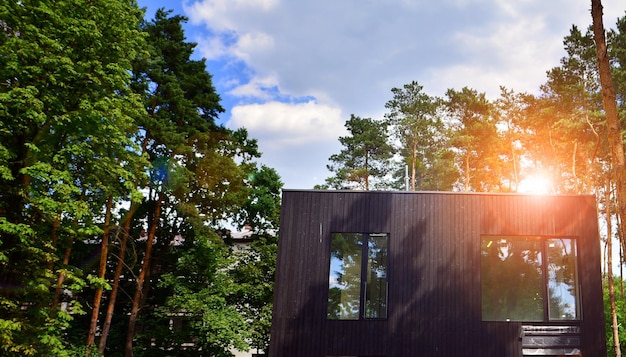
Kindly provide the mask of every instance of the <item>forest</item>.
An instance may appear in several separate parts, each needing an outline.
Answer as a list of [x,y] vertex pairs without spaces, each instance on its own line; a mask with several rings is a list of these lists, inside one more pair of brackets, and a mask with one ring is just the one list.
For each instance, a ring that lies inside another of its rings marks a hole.
[[[183,26],[187,19],[164,9],[149,20],[133,0],[23,1],[0,3],[0,309],[0,356],[232,356],[234,349],[268,351],[282,179],[275,169],[262,165],[257,141],[243,128],[229,129],[217,123],[223,110],[204,60],[191,59],[196,45],[186,39]],[[618,195],[621,191],[610,146],[593,30],[573,27],[563,41],[566,56],[551,70],[536,96],[503,87],[495,100],[469,87],[447,90],[443,97],[429,95],[419,82],[409,79],[402,88],[392,88],[384,118],[362,118],[354,114],[345,122],[349,135],[339,138],[343,150],[329,158],[330,175],[322,189],[401,189],[438,191],[517,192],[530,177],[546,178],[551,194],[593,194],[597,196],[603,248],[623,264],[626,245]],[[626,17],[621,17],[606,38],[621,128],[626,124]],[[609,341],[626,342],[624,330],[612,334],[611,307],[621,323],[626,300],[623,275],[613,284],[607,284],[607,334]],[[230,227],[252,231],[248,250],[235,250]]]

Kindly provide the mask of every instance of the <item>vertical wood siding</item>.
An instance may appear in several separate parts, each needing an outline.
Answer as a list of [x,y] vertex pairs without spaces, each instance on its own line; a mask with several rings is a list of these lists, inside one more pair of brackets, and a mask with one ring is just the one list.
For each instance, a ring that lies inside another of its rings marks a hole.
[[[583,356],[606,356],[602,299],[600,249],[595,201],[594,196],[534,196],[494,194],[395,192],[319,191],[285,190],[283,194],[270,357],[380,356],[414,356],[521,357],[520,322],[482,322],[481,317],[480,253],[481,235],[531,235],[576,237],[578,244],[578,276],[581,289],[582,320],[575,323],[580,327]],[[388,279],[389,283],[388,319],[384,320],[343,321],[326,319],[330,246],[331,232],[389,233]]]

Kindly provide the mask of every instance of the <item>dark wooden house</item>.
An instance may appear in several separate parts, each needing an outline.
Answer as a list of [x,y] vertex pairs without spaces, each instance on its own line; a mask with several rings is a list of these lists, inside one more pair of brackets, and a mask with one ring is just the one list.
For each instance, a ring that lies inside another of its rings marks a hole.
[[573,356],[598,357],[606,355],[603,303],[602,299],[600,243],[595,198],[589,195],[539,196],[509,194],[489,194],[426,192],[383,192],[284,190],[283,195],[278,260],[270,350],[270,357],[385,356],[457,356],[470,357]]

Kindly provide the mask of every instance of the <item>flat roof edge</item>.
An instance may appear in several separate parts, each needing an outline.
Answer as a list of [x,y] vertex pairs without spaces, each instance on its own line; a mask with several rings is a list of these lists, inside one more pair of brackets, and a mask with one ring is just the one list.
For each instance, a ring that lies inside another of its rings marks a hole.
[[507,196],[536,197],[591,197],[596,198],[595,194],[539,194],[527,193],[505,192],[468,192],[446,191],[414,191],[392,190],[336,190],[314,189],[287,189],[283,188],[281,192],[308,192],[331,193],[360,193],[383,194],[430,194],[453,195],[467,195],[500,196],[500,195]]

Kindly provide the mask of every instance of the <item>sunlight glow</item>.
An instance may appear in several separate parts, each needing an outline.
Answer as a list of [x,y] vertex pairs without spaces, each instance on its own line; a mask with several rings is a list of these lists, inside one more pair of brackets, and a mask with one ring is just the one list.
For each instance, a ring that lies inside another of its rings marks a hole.
[[523,179],[520,183],[517,192],[522,193],[542,195],[546,195],[551,193],[551,181],[545,176],[538,174],[533,174]]

